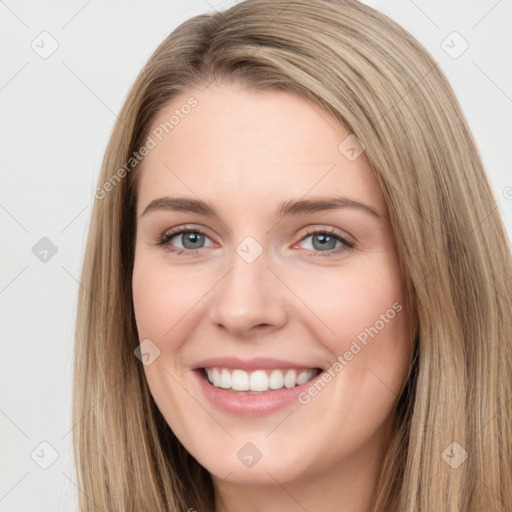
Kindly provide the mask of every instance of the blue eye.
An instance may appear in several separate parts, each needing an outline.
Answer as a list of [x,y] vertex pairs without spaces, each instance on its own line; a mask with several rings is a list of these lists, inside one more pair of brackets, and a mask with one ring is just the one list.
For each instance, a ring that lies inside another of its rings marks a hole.
[[[182,228],[161,235],[156,241],[157,245],[163,246],[166,250],[174,253],[178,255],[191,255],[198,252],[198,249],[202,249],[213,245],[210,239],[203,230],[196,228]],[[355,247],[355,243],[338,233],[334,234],[334,230],[321,229],[309,232],[300,240],[299,244],[310,238],[312,239],[311,248],[309,249],[311,257],[326,257],[337,254]],[[175,238],[181,245],[176,246]],[[208,240],[211,243],[205,245]]]
[[[196,249],[200,249],[204,247],[205,240],[210,238],[201,230],[196,228],[194,229],[184,229],[164,234],[158,241],[158,245],[170,246],[166,250],[175,251],[179,254],[186,252],[192,252]],[[175,248],[170,247],[175,244],[170,243],[174,239],[181,241],[182,246]]]
[[300,242],[303,242],[309,238],[311,238],[311,245],[313,249],[312,257],[328,257],[352,248],[355,247],[355,243],[340,234],[334,234],[334,231],[325,229],[321,230],[317,230],[309,232],[302,238]]

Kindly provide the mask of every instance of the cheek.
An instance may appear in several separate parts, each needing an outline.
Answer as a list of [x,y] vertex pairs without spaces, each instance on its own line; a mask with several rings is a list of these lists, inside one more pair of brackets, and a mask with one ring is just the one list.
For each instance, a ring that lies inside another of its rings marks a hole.
[[168,423],[178,435],[186,438],[187,413],[189,396],[177,382],[183,380],[183,369],[180,364],[180,349],[190,328],[193,306],[198,300],[197,283],[193,283],[193,276],[176,270],[170,270],[168,266],[157,263],[142,251],[136,257],[132,279],[133,302],[137,329],[140,341],[148,339],[160,350],[157,356],[154,348],[148,349],[155,359],[149,364],[144,366],[145,375],[154,400]]
[[200,298],[199,289],[193,275],[179,270],[172,271],[164,265],[158,264],[141,256],[135,260],[132,283],[133,302],[137,326],[140,338],[161,339],[171,336],[171,332],[179,325],[180,321]]
[[289,277],[294,281],[293,289],[308,307],[310,315],[305,311],[304,316],[315,319],[317,333],[323,332],[322,340],[338,352],[345,347],[346,342],[358,338],[364,342],[365,337],[375,333],[374,327],[382,333],[401,328],[405,316],[405,302],[404,289],[400,274],[392,268],[381,265],[372,267],[360,265],[336,269],[319,268],[316,272],[301,273],[300,278]]
[[395,261],[384,257],[371,263],[362,261],[336,270],[322,268],[294,280],[294,290],[309,308],[310,312],[303,308],[303,320],[309,318],[308,323],[315,336],[331,353],[333,375],[340,376],[335,385],[343,387],[344,393],[349,390],[354,395],[366,400],[373,396],[387,406],[390,399],[399,392],[407,375],[410,353],[409,315],[406,310],[404,284]]

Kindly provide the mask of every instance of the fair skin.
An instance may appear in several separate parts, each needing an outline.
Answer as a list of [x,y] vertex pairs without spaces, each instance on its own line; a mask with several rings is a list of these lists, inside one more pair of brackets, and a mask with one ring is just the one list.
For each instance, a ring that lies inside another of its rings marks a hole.
[[[144,368],[151,392],[166,421],[192,456],[211,473],[215,486],[216,512],[369,511],[388,439],[391,410],[407,376],[410,352],[409,314],[406,310],[404,286],[384,198],[364,153],[352,161],[337,147],[350,133],[319,107],[291,93],[277,90],[256,91],[230,82],[180,94],[154,121],[153,128],[164,122],[193,95],[199,104],[150,151],[143,162],[138,190],[133,296],[139,340],[149,339],[160,351],[160,356]],[[269,413],[246,415],[222,409],[204,394],[195,365],[206,358],[230,356],[246,360],[257,357],[275,358],[333,372],[334,377],[305,404],[296,400]],[[285,201],[317,199],[334,196],[350,198],[371,207],[381,218],[360,208],[347,207],[276,216],[276,209]],[[153,200],[164,197],[184,197],[209,203],[218,215],[161,208],[142,213]],[[235,249],[250,235],[263,252],[250,264]],[[262,457],[249,468],[237,454],[248,442]],[[205,231],[205,235],[172,235],[163,246],[155,241],[176,227]],[[375,332],[354,356],[344,355],[371,325]],[[338,356],[344,356],[342,371],[332,370]],[[335,237],[342,236],[355,244],[351,248]],[[181,255],[165,248],[190,251]]]

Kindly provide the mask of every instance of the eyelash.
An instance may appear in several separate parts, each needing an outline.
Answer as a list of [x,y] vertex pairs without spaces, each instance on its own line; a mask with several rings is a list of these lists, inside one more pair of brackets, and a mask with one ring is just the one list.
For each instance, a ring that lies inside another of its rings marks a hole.
[[[339,254],[340,252],[354,248],[356,244],[347,238],[337,233],[333,230],[325,229],[310,230],[302,237],[299,243],[310,236],[318,234],[325,234],[341,242],[343,246],[336,249],[331,249],[327,251],[312,251],[314,253],[307,255],[314,258],[323,257],[330,257]],[[190,250],[178,248],[172,248],[169,243],[171,239],[180,234],[193,233],[198,233],[207,237],[208,237],[206,232],[199,228],[179,228],[165,233],[156,239],[156,245],[161,246],[167,251],[175,253],[177,255],[191,255],[197,253],[201,248],[193,250]]]

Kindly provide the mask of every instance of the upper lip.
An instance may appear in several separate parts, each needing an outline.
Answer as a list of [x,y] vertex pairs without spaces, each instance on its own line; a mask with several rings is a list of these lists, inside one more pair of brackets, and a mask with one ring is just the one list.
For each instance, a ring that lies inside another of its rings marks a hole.
[[252,371],[260,369],[306,369],[321,368],[312,364],[305,364],[289,361],[271,358],[260,357],[248,359],[242,359],[234,357],[216,357],[202,360],[192,366],[192,369],[196,370],[204,368],[212,368],[241,369],[247,371]]

